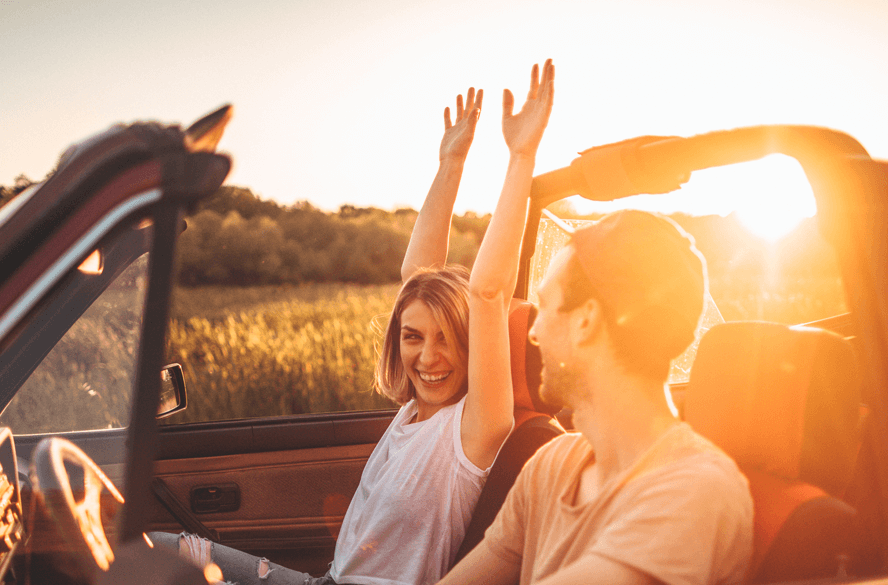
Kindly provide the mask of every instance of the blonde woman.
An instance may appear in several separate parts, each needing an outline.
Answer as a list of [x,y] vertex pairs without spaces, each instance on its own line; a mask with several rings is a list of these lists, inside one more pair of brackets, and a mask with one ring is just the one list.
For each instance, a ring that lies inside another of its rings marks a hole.
[[453,562],[489,470],[513,425],[513,403],[508,334],[508,309],[517,278],[517,265],[536,151],[551,112],[554,68],[548,60],[540,77],[539,67],[533,66],[529,94],[522,110],[514,116],[512,92],[503,92],[503,132],[511,155],[500,200],[481,246],[470,277],[465,268],[445,266],[450,217],[465,160],[479,115],[483,94],[469,90],[465,106],[458,97],[456,121],[451,125],[449,110],[445,110],[445,133],[440,152],[441,166],[415,226],[401,272],[405,280],[390,317],[376,374],[377,388],[402,406],[370,457],[343,522],[330,572],[317,579],[190,535],[178,537],[182,553],[216,562],[227,579],[242,584],[326,584],[410,585],[436,583],[448,570]]

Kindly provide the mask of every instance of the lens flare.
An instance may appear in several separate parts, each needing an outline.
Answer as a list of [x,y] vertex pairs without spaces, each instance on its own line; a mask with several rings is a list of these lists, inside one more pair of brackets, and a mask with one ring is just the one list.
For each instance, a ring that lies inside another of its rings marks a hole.
[[793,159],[780,155],[773,155],[754,163],[749,163],[743,167],[749,174],[744,191],[738,198],[736,207],[738,219],[753,234],[771,242],[775,242],[793,230],[803,219],[813,216],[816,212],[816,206],[810,185],[800,165]]

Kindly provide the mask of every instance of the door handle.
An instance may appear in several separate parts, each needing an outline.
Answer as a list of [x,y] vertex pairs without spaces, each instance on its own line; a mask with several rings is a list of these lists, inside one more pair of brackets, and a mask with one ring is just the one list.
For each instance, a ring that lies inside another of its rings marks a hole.
[[190,494],[190,502],[192,511],[197,514],[213,513],[218,512],[230,512],[238,510],[240,506],[240,490],[238,485],[234,483],[228,483],[219,485],[205,486],[200,486],[192,488]]

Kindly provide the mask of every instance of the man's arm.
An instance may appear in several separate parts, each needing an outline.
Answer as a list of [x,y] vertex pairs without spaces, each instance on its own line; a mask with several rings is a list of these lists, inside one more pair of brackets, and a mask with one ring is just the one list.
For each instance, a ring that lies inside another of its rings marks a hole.
[[[605,558],[593,553],[538,582],[537,585],[575,585],[579,583],[609,585],[654,585],[659,582],[649,575],[622,563]],[[452,585],[472,583],[481,583],[485,585],[515,585],[519,582],[520,572],[520,565],[512,564],[491,552],[486,545],[486,541],[482,541],[459,563],[452,569],[438,585]]]
[[438,585],[452,585],[474,583],[478,583],[486,585],[517,585],[520,575],[520,565],[510,563],[490,551],[483,540],[440,581]]
[[464,107],[462,95],[457,96],[456,121],[452,124],[449,107],[444,111],[445,131],[439,150],[439,168],[416,221],[401,269],[402,281],[406,281],[417,269],[446,264],[452,213],[467,155],[472,142],[483,99],[483,90],[479,90],[476,97],[474,88],[469,88]]

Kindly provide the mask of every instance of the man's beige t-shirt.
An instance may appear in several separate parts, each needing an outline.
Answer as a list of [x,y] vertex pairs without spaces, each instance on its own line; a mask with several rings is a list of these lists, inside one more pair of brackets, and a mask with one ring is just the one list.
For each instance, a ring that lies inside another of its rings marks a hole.
[[521,567],[521,585],[533,584],[568,566],[596,555],[628,565],[667,584],[740,583],[746,574],[752,552],[753,509],[747,481],[730,458],[684,423],[672,427],[633,466],[607,484],[586,505],[574,505],[581,471],[595,460],[593,450],[583,435],[575,433],[560,436],[540,449],[519,475],[502,508],[481,544],[503,559]]

